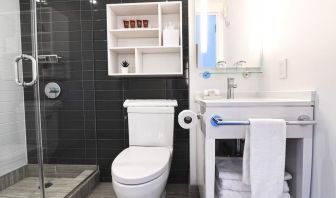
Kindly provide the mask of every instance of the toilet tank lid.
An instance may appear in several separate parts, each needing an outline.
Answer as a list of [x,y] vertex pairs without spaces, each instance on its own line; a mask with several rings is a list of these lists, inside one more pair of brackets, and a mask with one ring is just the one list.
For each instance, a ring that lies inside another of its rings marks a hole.
[[126,100],[123,105],[125,108],[130,107],[177,107],[178,105],[176,100],[166,100],[160,99],[152,100],[154,99],[148,100],[142,100],[138,99],[140,100]]

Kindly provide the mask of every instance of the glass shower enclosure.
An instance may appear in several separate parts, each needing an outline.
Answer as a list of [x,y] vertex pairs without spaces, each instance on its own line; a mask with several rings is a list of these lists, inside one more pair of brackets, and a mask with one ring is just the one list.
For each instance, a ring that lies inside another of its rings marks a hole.
[[[76,12],[76,5],[82,6],[80,0],[73,0],[73,13],[61,6],[67,1],[61,0],[3,0],[0,9],[0,148],[0,197],[85,197],[89,187],[93,188],[98,178],[96,142],[94,124],[89,126],[84,123],[90,123],[90,116],[94,116],[93,109],[87,109],[83,99],[69,99],[69,94],[78,94],[84,97],[85,85],[83,78],[74,75],[83,72],[83,62],[74,57],[77,52],[82,53],[83,39],[74,41],[72,27],[76,26],[81,27],[82,19],[72,15]],[[78,49],[73,48],[76,43],[80,43]],[[82,67],[75,67],[80,64]],[[66,91],[62,92],[63,87]]]

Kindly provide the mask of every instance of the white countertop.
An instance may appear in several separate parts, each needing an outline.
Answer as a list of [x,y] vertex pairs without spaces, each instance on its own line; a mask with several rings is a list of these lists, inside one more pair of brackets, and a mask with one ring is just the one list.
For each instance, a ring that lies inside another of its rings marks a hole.
[[[315,97],[316,93],[313,91],[306,91],[304,92],[261,92],[252,94],[250,95],[254,97],[246,97],[246,94],[241,94],[237,93],[237,98],[233,99],[203,99],[200,97],[196,98],[196,102],[202,106],[209,107],[222,107],[245,106],[314,106],[315,102]],[[239,95],[243,96],[245,97],[239,97]]]

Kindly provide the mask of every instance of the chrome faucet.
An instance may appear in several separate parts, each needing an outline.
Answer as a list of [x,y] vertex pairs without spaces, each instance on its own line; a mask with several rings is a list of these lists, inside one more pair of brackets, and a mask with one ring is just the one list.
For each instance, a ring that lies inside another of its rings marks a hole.
[[227,78],[227,99],[234,99],[234,89],[237,88],[237,84],[235,83],[235,79],[233,78]]
[[[227,99],[234,99],[234,89],[237,88],[237,84],[235,83],[235,79],[233,78],[227,78]],[[242,152],[241,145],[242,142],[241,139],[236,139],[236,148],[235,153],[236,151],[236,156],[242,156]]]

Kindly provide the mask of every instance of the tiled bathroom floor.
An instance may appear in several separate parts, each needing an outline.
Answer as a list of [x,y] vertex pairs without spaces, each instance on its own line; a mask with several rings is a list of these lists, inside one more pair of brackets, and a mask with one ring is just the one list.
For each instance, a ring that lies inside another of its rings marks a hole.
[[[46,178],[45,183],[51,182],[53,185],[46,189],[46,196],[49,198],[63,198],[67,195],[86,178],[94,171],[91,170],[86,170],[78,176],[74,178]],[[38,177],[27,177],[15,184],[0,192],[0,198],[40,198],[39,181]]]
[[[34,177],[27,177],[22,180],[16,184],[8,188],[1,192],[0,193],[0,198],[14,197],[17,198],[39,198],[40,196],[40,192],[38,188],[39,184],[39,182],[38,178]],[[48,197],[54,197],[52,198],[60,197],[64,197],[70,192],[74,189],[74,187],[78,185],[78,183],[72,178],[46,178],[46,183],[50,182],[54,184],[50,187],[46,189],[46,193]]]
[[[167,191],[166,198],[199,198],[198,193],[199,192],[195,189],[190,189],[188,185],[184,184],[168,184],[166,190]],[[112,184],[110,183],[100,183],[89,197],[90,198],[116,198],[115,194],[112,188]]]

